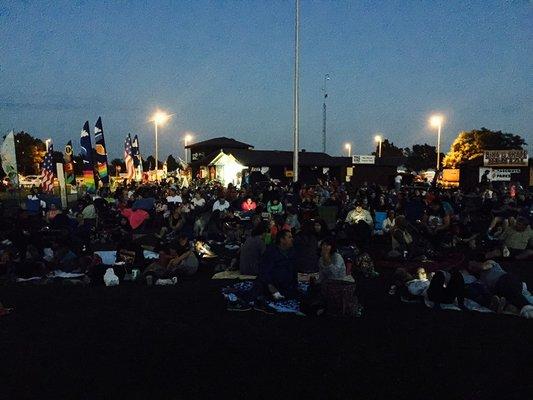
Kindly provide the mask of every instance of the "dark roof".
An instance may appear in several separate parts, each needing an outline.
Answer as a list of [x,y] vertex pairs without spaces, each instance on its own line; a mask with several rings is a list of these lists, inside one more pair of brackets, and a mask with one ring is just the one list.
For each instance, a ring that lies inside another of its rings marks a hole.
[[184,147],[188,148],[193,149],[201,147],[215,147],[220,149],[224,148],[233,149],[246,149],[253,148],[254,146],[241,142],[235,140],[231,138],[223,137],[219,137],[217,138],[209,139],[204,141],[191,144]]

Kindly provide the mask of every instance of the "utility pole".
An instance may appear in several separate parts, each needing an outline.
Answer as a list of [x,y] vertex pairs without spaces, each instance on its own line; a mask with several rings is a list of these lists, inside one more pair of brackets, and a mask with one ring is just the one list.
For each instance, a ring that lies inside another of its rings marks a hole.
[[326,74],[324,78],[324,85],[322,89],[323,93],[323,119],[322,140],[322,149],[324,153],[326,153],[327,147],[326,145],[327,141],[327,111],[326,100],[328,96],[327,89],[327,81],[330,80],[329,74]]
[[299,0],[295,0],[296,11],[295,14],[295,52],[294,75],[294,95],[293,124],[294,128],[293,139],[294,144],[293,165],[293,182],[298,182],[298,170],[299,134]]

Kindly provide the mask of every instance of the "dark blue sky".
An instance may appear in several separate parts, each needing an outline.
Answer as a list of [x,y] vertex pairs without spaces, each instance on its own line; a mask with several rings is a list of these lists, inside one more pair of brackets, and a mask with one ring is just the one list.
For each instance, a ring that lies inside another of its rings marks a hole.
[[[177,115],[160,133],[160,155],[181,154],[183,133],[190,130],[198,141],[224,135],[248,142],[260,149],[290,149],[292,145],[292,97],[294,1],[12,1],[0,0],[0,133],[23,129],[41,138],[53,137],[57,150],[72,138],[78,151],[79,135],[85,119],[93,124],[101,114],[111,157],[121,156],[123,139],[128,132],[140,134],[142,153],[153,153],[153,126],[146,121],[157,106]],[[328,152],[340,155],[344,141],[352,141],[354,155],[372,151],[372,136],[379,131],[402,147],[424,142],[435,143],[435,134],[426,123],[431,111],[441,111],[446,117],[442,140],[446,150],[458,131],[484,127],[516,133],[532,142],[533,110],[532,80],[533,62],[533,5],[527,1],[301,1],[301,145],[308,150],[321,150],[322,100],[321,90],[324,74],[329,73],[328,92]]]

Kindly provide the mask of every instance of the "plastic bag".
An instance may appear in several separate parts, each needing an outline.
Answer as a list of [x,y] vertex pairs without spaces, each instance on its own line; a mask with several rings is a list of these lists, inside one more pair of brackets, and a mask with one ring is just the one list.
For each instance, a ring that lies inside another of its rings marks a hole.
[[106,286],[114,286],[119,285],[119,279],[118,277],[114,272],[113,268],[108,268],[105,273],[103,277],[104,282]]

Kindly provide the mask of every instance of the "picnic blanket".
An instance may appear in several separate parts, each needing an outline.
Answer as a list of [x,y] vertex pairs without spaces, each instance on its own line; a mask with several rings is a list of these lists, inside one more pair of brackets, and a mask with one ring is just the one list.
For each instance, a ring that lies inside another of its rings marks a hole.
[[[238,300],[245,301],[251,304],[252,300],[244,300],[252,298],[251,293],[253,289],[254,282],[248,281],[242,281],[244,282],[239,282],[221,289],[221,291],[226,300],[234,302]],[[285,299],[287,300],[275,301],[267,301],[268,305],[280,313],[300,313],[300,301],[296,299]],[[307,292],[308,284],[300,282],[298,285],[298,291],[303,294],[303,293]]]
[[[102,259],[102,263],[106,265],[111,265],[115,264],[116,256],[116,251],[95,251],[95,255],[96,253]],[[155,259],[159,257],[158,253],[151,251],[145,250],[143,251],[144,255],[144,259]]]
[[228,271],[224,271],[216,273],[212,277],[213,280],[232,279],[248,280],[252,280],[256,279],[256,276],[252,275],[244,275],[240,273],[241,272],[237,270],[233,271],[229,270]]

